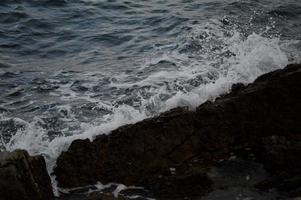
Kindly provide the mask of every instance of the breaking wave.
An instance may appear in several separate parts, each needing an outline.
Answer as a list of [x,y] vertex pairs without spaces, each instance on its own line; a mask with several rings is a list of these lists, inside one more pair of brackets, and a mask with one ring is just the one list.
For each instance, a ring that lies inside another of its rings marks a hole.
[[[42,154],[46,159],[49,172],[51,173],[56,159],[62,151],[66,150],[73,140],[88,138],[92,140],[98,134],[109,134],[113,129],[126,124],[137,122],[178,106],[187,106],[192,109],[208,100],[213,100],[222,94],[229,92],[232,84],[240,82],[246,84],[253,81],[260,75],[283,67],[292,62],[301,62],[300,48],[301,44],[300,40],[282,37],[276,27],[274,17],[270,18],[259,26],[255,22],[262,13],[254,13],[248,19],[248,26],[244,26],[234,18],[226,17],[219,19],[209,19],[205,22],[195,23],[186,26],[171,42],[154,44],[153,48],[140,64],[124,70],[120,70],[115,68],[83,71],[62,70],[54,73],[31,70],[17,70],[10,72],[10,65],[0,63],[0,86],[3,91],[0,100],[0,129],[1,149],[12,151],[19,148],[28,150],[30,154]],[[115,40],[113,36],[107,36],[108,40]],[[28,16],[20,15],[20,20]],[[87,2],[97,3],[95,0]]]

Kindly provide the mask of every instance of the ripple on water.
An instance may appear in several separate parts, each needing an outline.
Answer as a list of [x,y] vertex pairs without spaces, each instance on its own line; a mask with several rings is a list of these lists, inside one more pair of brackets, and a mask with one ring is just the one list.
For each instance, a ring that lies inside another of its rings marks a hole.
[[30,16],[24,12],[9,12],[7,13],[0,13],[0,23],[2,23],[7,24],[20,22],[20,21],[28,18]]

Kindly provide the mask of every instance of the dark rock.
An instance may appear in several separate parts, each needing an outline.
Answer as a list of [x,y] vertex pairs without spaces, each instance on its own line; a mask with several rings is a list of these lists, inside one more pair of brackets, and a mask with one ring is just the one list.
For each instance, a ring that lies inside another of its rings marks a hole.
[[207,174],[201,171],[194,171],[186,174],[177,176],[178,175],[167,177],[163,177],[156,182],[154,182],[150,188],[154,193],[155,196],[159,198],[164,198],[171,199],[185,197],[193,197],[202,196],[209,193],[212,189],[212,182],[207,175]]
[[[57,164],[56,173],[60,178],[60,182],[68,187],[72,187],[76,185],[80,186],[96,182],[98,179],[105,183],[110,182],[121,182],[127,185],[140,184],[157,180],[158,176],[166,175],[170,175],[170,156],[176,157],[170,154],[173,152],[173,148],[180,144],[186,139],[186,135],[192,134],[193,117],[190,112],[185,109],[178,109],[173,111],[162,114],[162,117],[146,120],[135,125],[130,125],[122,127],[112,132],[110,136],[100,136],[96,139],[97,143],[92,143],[88,140],[80,140],[74,141],[70,147],[72,151],[71,155],[69,152],[64,153],[65,158],[61,156],[58,160]],[[176,156],[180,161],[187,159],[187,155],[183,153]],[[64,167],[69,168],[69,173],[60,173]],[[178,131],[185,133],[179,138]],[[106,157],[111,149],[114,151],[109,154],[112,156]],[[72,174],[86,174],[80,177]],[[70,162],[64,162],[69,158],[73,160]],[[76,152],[76,158],[72,156],[73,152]],[[120,162],[124,163],[122,165],[114,164]],[[178,117],[183,116],[184,120]],[[190,147],[188,147],[187,151],[190,151]],[[70,182],[68,179],[74,179]],[[141,134],[140,130],[144,130]],[[78,167],[73,167],[74,164]],[[169,138],[175,138],[172,140]]]
[[[149,191],[142,189],[144,188],[129,187],[125,187],[122,185],[114,184],[111,184],[103,186],[103,188],[98,187],[95,185],[90,185],[88,186],[61,191],[60,197],[56,198],[59,200],[126,200],[133,199],[142,200],[146,200],[152,197],[149,192]],[[119,186],[123,187],[122,188],[121,192],[120,190]]]
[[48,200],[55,199],[52,191],[51,182],[46,169],[46,165],[43,156],[29,156],[27,152],[22,150],[17,150],[13,152],[0,152],[0,200]]
[[94,193],[90,194],[87,200],[127,200],[129,199],[120,195],[117,197],[116,197],[113,195],[109,193],[102,193],[104,194],[97,193]]
[[301,149],[301,142],[296,137],[296,135],[292,135],[288,134],[287,136],[273,136],[265,138],[262,142],[263,143],[262,148],[260,153],[257,157],[259,158],[260,162],[264,164],[265,168],[270,172],[270,177],[256,184],[255,187],[261,190],[269,190],[275,188],[282,192],[287,194],[292,197],[300,196],[301,182],[301,160],[297,157],[300,157]]
[[288,199],[284,198],[274,190],[265,191],[261,191],[255,188],[254,189],[254,184],[263,180],[267,178],[268,175],[264,168],[262,164],[257,162],[253,160],[243,159],[232,155],[231,159],[220,162],[215,166],[211,167],[208,174],[213,183],[213,191],[201,198],[198,198],[198,200],[221,200],[219,199],[228,200],[238,199],[251,200],[263,200]]
[[[175,194],[186,197],[179,189],[177,180],[190,180],[185,187],[193,186],[197,182],[196,188],[202,187],[198,194],[192,195],[203,195],[213,189],[206,174],[188,176],[189,171],[210,169],[221,161],[229,158],[233,152],[243,156],[250,157],[263,163],[271,175],[280,173],[289,165],[291,173],[298,173],[300,149],[297,144],[292,146],[287,144],[279,146],[278,142],[271,146],[266,141],[273,137],[283,137],[292,144],[301,141],[301,65],[289,65],[284,69],[269,73],[260,77],[253,83],[247,86],[239,84],[233,87],[233,92],[219,98],[214,102],[207,102],[198,107],[195,111],[189,111],[185,108],[177,108],[151,119],[147,119],[136,124],[121,127],[115,130],[109,135],[101,135],[92,142],[88,140],[78,140],[73,142],[68,151],[62,153],[58,159],[55,171],[59,185],[63,187],[76,187],[95,183],[99,181],[104,183],[113,182],[119,182],[129,185],[143,186],[154,191],[157,196]],[[270,155],[275,160],[281,158],[275,169],[268,164],[271,162],[264,162],[264,158]]]
[[235,94],[241,90],[245,88],[245,85],[241,83],[235,83],[237,84],[233,84],[231,88],[231,94]]
[[301,147],[301,142],[297,140],[288,140],[286,137],[282,136],[280,137],[274,136],[267,138],[264,141],[264,148],[260,155],[261,160],[265,165],[268,171],[269,171],[273,174],[282,173],[284,172],[288,174],[301,174],[301,159],[296,159],[299,155],[300,157]]
[[[59,200],[130,200],[130,198],[127,198],[121,195],[118,195],[116,198],[113,194],[109,193],[96,192],[86,193],[81,194],[69,195],[60,197]],[[147,199],[142,199],[145,200]]]

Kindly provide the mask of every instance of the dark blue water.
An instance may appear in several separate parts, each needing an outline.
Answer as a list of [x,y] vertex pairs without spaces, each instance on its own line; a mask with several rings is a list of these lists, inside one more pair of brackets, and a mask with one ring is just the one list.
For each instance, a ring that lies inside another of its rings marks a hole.
[[301,62],[301,1],[295,0],[164,0],[0,0],[0,145],[1,149],[26,148],[31,154],[42,154],[46,157],[50,172],[56,157],[61,151],[67,148],[71,141],[77,138],[92,138],[98,134],[104,134],[121,125],[138,121],[177,106],[188,106],[192,109],[206,100],[211,100],[228,91],[232,84],[238,82],[249,83],[262,74],[283,67],[288,63]]
[[19,70],[36,70],[40,71],[67,70],[87,71],[92,70],[114,70],[118,67],[122,71],[130,70],[144,62],[144,58],[161,46],[166,45],[179,45],[178,37],[191,31],[192,25],[203,24],[212,19],[220,20],[225,16],[231,19],[246,35],[254,31],[258,32],[267,25],[271,25],[272,21],[276,27],[274,31],[279,33],[283,39],[300,39],[300,20],[301,10],[299,0],[289,0],[285,1],[275,0],[258,1],[252,0],[246,1],[215,1],[211,0],[201,1],[174,0],[166,1],[139,1],[69,0],[2,0],[0,4],[0,51],[2,63],[13,65]]

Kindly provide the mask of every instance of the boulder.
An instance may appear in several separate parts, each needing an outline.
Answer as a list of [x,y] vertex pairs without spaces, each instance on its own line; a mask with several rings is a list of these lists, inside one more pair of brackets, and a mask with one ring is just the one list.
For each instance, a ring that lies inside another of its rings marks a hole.
[[[144,186],[154,192],[155,196],[184,197],[188,195],[204,195],[213,190],[212,182],[206,172],[221,161],[226,160],[235,154],[245,158],[252,156],[258,161],[263,163],[272,176],[278,174],[284,170],[288,163],[296,163],[296,165],[290,165],[292,174],[287,176],[299,175],[299,162],[300,149],[295,146],[285,150],[289,145],[281,145],[276,142],[271,146],[266,141],[274,137],[283,138],[287,141],[295,143],[301,140],[301,65],[289,65],[284,69],[275,71],[261,76],[253,83],[246,86],[239,84],[233,86],[233,91],[217,99],[213,102],[209,101],[201,105],[194,111],[190,111],[186,108],[175,108],[156,117],[144,120],[135,124],[121,127],[113,131],[108,135],[100,135],[94,141],[84,140],[77,140],[72,143],[68,150],[60,155],[54,170],[60,187],[77,187],[95,183],[99,181],[104,183],[119,182],[128,185]],[[277,169],[272,169],[265,158],[271,154],[275,160],[282,159],[277,165]],[[185,181],[186,192],[181,192],[179,179]],[[292,156],[285,156],[281,152],[293,152]],[[202,173],[190,173],[195,171]],[[271,148],[276,150],[270,152]]]
[[30,156],[26,151],[22,150],[16,150],[13,152],[0,152],[0,199],[3,200],[51,200],[55,198],[52,191],[51,182],[50,178],[47,172],[44,158],[41,156]]

